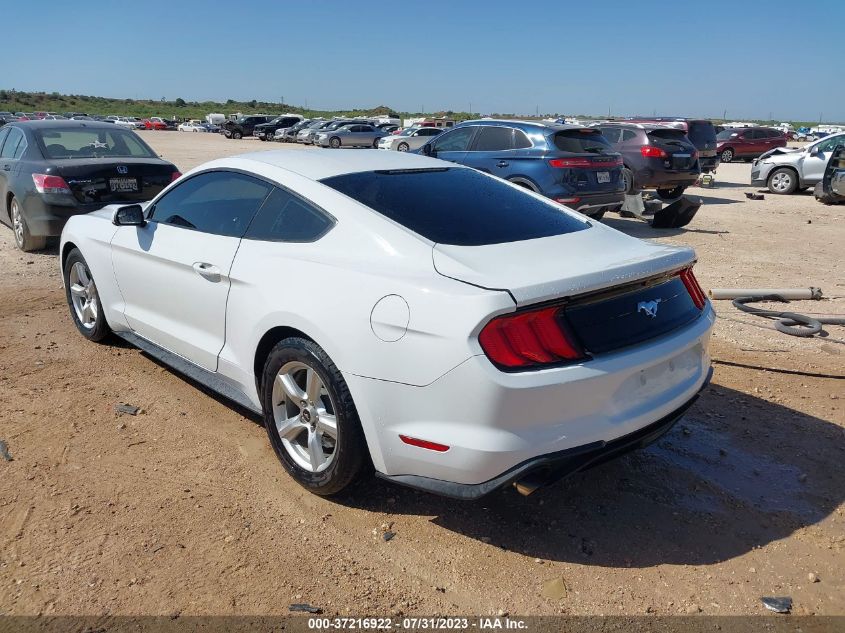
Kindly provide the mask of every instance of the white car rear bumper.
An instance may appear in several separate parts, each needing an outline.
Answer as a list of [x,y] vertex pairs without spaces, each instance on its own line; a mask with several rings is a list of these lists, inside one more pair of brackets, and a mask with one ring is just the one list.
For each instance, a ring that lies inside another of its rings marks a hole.
[[[460,498],[476,498],[551,461],[567,461],[571,455],[597,450],[597,459],[610,450],[609,443],[628,436],[640,446],[643,442],[636,435],[653,424],[667,430],[710,379],[708,340],[716,316],[708,303],[702,316],[684,330],[582,364],[530,372],[506,373],[495,368],[484,356],[474,356],[429,385],[418,387],[349,375],[345,376],[355,398],[378,475],[404,484]],[[401,435],[449,446],[446,452],[436,452],[403,443]],[[569,472],[586,467],[583,463]]]

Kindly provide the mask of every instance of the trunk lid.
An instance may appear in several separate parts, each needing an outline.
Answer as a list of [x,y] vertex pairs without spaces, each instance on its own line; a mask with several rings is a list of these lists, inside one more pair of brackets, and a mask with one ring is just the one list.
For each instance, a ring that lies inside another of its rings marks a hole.
[[579,194],[617,192],[623,187],[622,166],[621,156],[617,153],[597,128],[575,128],[556,132],[552,135],[550,145],[556,149],[547,154],[546,158],[556,175],[556,180]]
[[162,160],[142,158],[89,158],[84,159],[55,159],[50,162],[55,166],[52,172],[64,178],[77,201],[84,204],[99,203],[104,204],[147,201],[153,198],[171,182],[172,174],[176,171],[173,165]]
[[525,241],[478,246],[457,246],[437,244],[433,247],[433,264],[439,274],[463,282],[488,289],[508,291],[520,307],[531,304],[583,295],[662,275],[690,265],[696,257],[692,249],[655,244],[632,238],[602,225],[593,225],[589,229],[561,235]]
[[669,156],[665,161],[665,166],[672,170],[685,171],[694,169],[697,159],[697,151],[695,146],[687,139],[686,135],[682,130],[672,129],[658,129],[647,132],[651,145],[663,150]]

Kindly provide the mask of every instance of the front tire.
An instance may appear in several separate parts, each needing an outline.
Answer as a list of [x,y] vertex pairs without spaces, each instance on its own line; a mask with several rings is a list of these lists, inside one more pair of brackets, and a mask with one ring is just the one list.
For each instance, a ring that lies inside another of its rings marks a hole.
[[241,139],[243,135],[242,134],[241,132],[235,131],[236,132],[232,132],[231,137],[232,139],[237,140]]
[[312,341],[297,337],[282,340],[274,346],[266,359],[262,376],[262,402],[265,426],[273,449],[287,472],[301,485],[313,493],[323,496],[335,495],[353,482],[361,473],[366,462],[367,448],[356,409],[347,385],[339,370],[321,347]]
[[336,137],[332,137],[329,142],[330,147],[334,149],[337,149],[341,147],[341,142],[340,138]]
[[397,147],[398,152],[408,152],[410,148],[409,149],[409,144],[405,142],[401,142]]
[[46,245],[46,238],[32,236],[26,222],[22,208],[16,198],[13,196],[10,202],[9,213],[12,225],[16,245],[21,251],[28,252],[44,249]]
[[112,332],[106,320],[95,282],[86,261],[79,250],[74,248],[69,254],[63,267],[64,284],[66,292],[66,297],[74,323],[82,335],[89,340],[96,342],[103,340]]
[[796,174],[792,170],[785,168],[777,168],[770,175],[767,182],[767,187],[770,192],[774,194],[787,195],[794,193],[798,187],[798,179]]

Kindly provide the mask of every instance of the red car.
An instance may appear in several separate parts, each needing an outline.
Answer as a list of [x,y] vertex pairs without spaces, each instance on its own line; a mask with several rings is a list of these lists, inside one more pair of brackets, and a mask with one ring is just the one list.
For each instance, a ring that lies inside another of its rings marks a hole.
[[768,151],[777,147],[785,147],[787,143],[787,138],[783,132],[777,129],[762,127],[749,127],[745,128],[727,128],[717,134],[717,143],[716,150],[723,164],[737,158],[755,158]]
[[168,127],[166,123],[161,119],[157,117],[151,117],[142,121],[146,129],[153,130],[166,130]]

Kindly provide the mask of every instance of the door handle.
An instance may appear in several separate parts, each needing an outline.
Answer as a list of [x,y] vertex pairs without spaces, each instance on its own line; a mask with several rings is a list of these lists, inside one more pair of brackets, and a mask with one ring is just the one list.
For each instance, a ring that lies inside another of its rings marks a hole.
[[212,264],[204,262],[195,262],[192,267],[197,274],[210,281],[216,282],[220,281],[221,277],[220,269]]
[[508,167],[509,165],[508,161],[500,160],[501,161],[497,162],[496,166],[500,168]]

